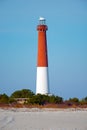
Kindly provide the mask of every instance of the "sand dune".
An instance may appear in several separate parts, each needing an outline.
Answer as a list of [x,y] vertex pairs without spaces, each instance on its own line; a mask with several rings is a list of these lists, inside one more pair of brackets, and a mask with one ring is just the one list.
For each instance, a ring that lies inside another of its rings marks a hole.
[[76,110],[76,111],[72,109],[62,109],[64,110],[58,109],[43,109],[33,108],[34,109],[23,108],[19,109],[13,108],[9,109],[0,109],[0,130],[87,130],[87,110]]

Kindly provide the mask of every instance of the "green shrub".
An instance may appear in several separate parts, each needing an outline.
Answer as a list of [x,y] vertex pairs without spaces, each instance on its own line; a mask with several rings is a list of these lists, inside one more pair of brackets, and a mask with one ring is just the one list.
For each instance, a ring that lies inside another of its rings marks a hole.
[[33,96],[34,94],[31,90],[27,89],[21,89],[23,90],[18,90],[12,93],[13,94],[9,97],[14,98],[29,98]]
[[9,97],[5,94],[1,94],[0,97],[0,103],[9,103]]

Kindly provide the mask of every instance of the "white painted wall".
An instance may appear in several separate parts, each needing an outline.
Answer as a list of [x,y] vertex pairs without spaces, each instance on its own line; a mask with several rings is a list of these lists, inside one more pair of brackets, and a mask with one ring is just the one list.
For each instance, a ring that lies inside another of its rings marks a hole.
[[36,85],[36,94],[48,94],[49,92],[49,82],[48,71],[48,67],[37,67],[37,72]]

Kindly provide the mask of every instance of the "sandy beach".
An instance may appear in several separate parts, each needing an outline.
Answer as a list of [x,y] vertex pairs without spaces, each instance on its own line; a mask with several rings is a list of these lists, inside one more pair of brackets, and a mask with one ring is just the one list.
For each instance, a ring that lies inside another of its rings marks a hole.
[[87,110],[85,109],[73,110],[75,109],[47,109],[31,108],[33,109],[27,108],[21,108],[19,109],[13,108],[9,109],[0,109],[0,130],[87,130]]

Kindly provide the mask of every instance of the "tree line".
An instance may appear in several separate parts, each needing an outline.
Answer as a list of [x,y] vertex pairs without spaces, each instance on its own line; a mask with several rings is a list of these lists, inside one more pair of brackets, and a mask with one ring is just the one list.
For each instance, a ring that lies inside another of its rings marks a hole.
[[44,105],[51,104],[55,104],[59,105],[59,104],[67,106],[71,106],[76,105],[76,106],[83,105],[87,105],[87,97],[84,98],[80,100],[78,98],[74,97],[75,98],[70,98],[67,100],[63,100],[63,98],[59,96],[51,95],[43,95],[39,94],[35,95],[36,94],[31,91],[32,90],[26,89],[21,89],[23,90],[18,90],[12,93],[11,96],[9,96],[6,94],[0,94],[0,104],[17,104],[19,99],[24,99],[23,105],[24,104],[25,104],[29,105],[27,104],[31,105],[29,104],[33,105],[37,104],[38,105]]

